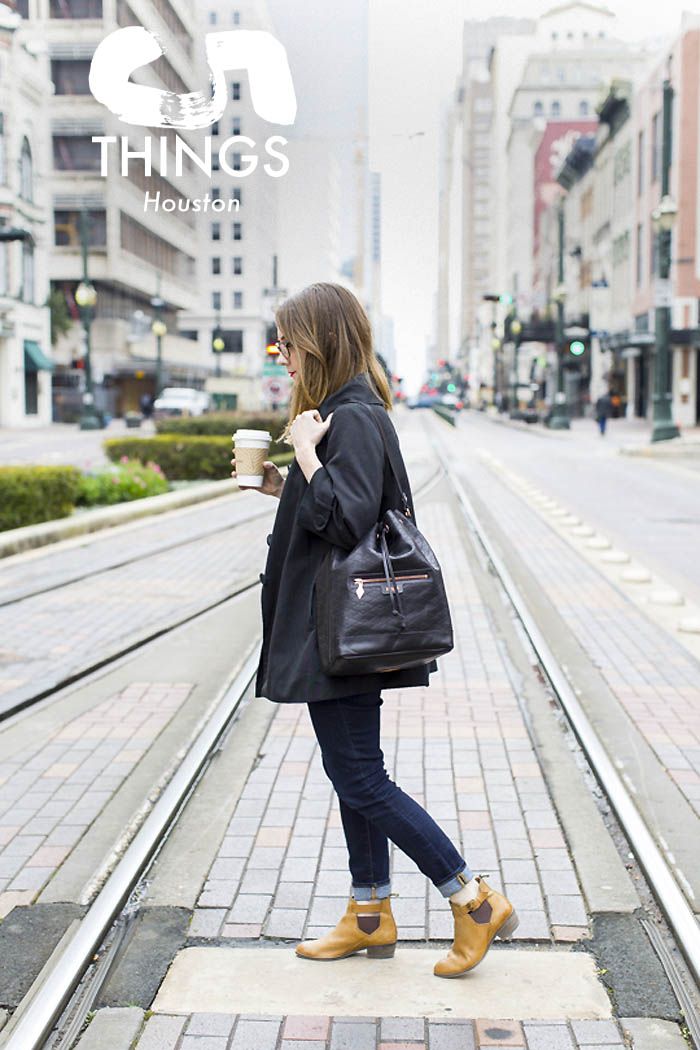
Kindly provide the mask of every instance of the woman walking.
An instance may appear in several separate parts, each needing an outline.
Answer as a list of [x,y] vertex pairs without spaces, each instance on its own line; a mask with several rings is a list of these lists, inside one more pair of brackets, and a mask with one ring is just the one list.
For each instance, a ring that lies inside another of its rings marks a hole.
[[411,492],[395,430],[388,417],[393,402],[385,374],[373,350],[369,320],[359,301],[343,286],[317,282],[287,300],[277,309],[278,350],[293,381],[288,424],[282,436],[296,451],[285,480],[272,462],[265,462],[262,492],[279,498],[265,570],[261,575],[263,640],[254,694],[278,703],[306,703],[319,745],[324,769],[337,794],[349,859],[351,893],[345,914],[327,935],[297,945],[296,955],[310,960],[334,960],[365,950],[370,957],[393,957],[398,934],[390,903],[389,838],[407,854],[450,902],[455,924],[453,946],[433,971],[439,977],[457,977],[481,962],[495,936],[509,937],[519,923],[511,903],[472,871],[449,838],[426,811],[388,777],[380,744],[381,690],[427,685],[438,663],[363,675],[327,675],[322,671],[316,640],[314,614],[314,577],[331,544],[351,551],[387,510],[400,507],[400,493],[387,462],[380,433],[370,417],[377,419],[401,467],[401,483],[414,515]]

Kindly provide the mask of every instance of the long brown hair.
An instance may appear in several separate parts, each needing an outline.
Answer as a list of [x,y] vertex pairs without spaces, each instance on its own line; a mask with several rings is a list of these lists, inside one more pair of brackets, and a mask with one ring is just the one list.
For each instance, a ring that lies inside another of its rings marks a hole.
[[276,310],[275,319],[280,330],[295,349],[298,357],[297,373],[290,400],[288,421],[279,440],[290,444],[289,433],[292,422],[299,413],[316,407],[330,394],[361,373],[365,373],[389,412],[392,408],[392,394],[385,372],[375,354],[369,318],[355,295],[342,285],[320,282],[311,285],[285,300]]

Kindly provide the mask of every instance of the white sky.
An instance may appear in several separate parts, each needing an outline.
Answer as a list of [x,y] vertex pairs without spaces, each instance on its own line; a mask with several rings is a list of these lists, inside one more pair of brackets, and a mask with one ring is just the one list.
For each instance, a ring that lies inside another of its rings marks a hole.
[[[441,120],[461,68],[461,25],[467,19],[498,15],[537,16],[555,5],[555,0],[488,0],[488,4],[469,0],[370,0],[369,100],[370,108],[371,166],[382,173],[382,288],[384,313],[394,319],[398,369],[409,392],[416,390],[424,374],[426,348],[432,340],[437,268],[438,167]],[[634,40],[671,34],[679,27],[682,10],[700,12],[700,0],[609,0],[608,7],[618,15],[617,36]],[[422,130],[422,136],[408,137]]]

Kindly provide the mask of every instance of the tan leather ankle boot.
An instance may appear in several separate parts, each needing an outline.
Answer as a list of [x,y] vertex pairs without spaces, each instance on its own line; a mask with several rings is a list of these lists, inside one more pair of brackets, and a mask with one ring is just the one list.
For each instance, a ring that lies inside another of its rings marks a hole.
[[434,970],[435,975],[442,977],[457,977],[471,970],[482,960],[496,935],[504,939],[510,938],[519,924],[519,920],[513,906],[506,897],[489,887],[482,876],[477,876],[479,891],[476,898],[463,906],[449,900],[455,923],[454,942],[447,955],[436,964]]
[[351,895],[346,912],[333,930],[318,939],[302,942],[296,948],[296,954],[303,958],[327,961],[346,957],[366,949],[368,957],[379,958],[389,958],[394,956],[397,938],[397,930],[391,909],[390,897],[364,903],[362,908],[358,909],[357,903]]

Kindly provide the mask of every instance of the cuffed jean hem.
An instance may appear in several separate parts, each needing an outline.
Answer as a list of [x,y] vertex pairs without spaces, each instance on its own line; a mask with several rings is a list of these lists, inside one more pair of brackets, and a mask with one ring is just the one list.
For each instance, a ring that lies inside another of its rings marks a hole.
[[[382,884],[363,886],[357,886],[353,884],[351,888],[352,895],[356,901],[369,901],[373,899],[385,899],[390,896],[391,888],[390,881]],[[374,887],[375,893],[373,898],[372,893]]]
[[465,865],[466,866],[444,883],[440,884],[437,888],[444,897],[448,897],[457,892],[473,878],[474,874],[469,867]]

